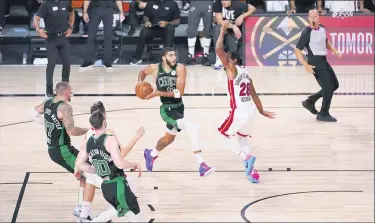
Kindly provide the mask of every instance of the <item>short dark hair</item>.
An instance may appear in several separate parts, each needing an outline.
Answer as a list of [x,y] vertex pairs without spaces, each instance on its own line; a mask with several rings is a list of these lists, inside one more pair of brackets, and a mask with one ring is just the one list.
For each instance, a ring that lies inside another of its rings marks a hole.
[[91,114],[97,110],[98,110],[104,114],[106,111],[104,105],[101,101],[99,101],[95,103],[91,106],[90,111]]
[[99,110],[95,110],[97,111],[94,111],[91,115],[89,119],[89,121],[91,125],[95,130],[100,129],[103,125],[103,123],[105,119],[104,114]]
[[235,51],[230,51],[229,53],[231,61],[232,60],[237,59],[237,64],[240,64],[241,57],[239,52]]
[[164,47],[163,50],[163,54],[161,55],[166,56],[166,54],[170,52],[175,51],[173,48],[169,47]]

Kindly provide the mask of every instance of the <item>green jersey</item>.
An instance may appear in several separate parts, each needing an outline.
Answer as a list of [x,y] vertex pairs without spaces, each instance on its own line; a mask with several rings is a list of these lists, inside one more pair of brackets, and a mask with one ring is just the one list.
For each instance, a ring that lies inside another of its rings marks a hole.
[[47,100],[44,104],[44,116],[45,130],[47,138],[47,145],[52,147],[56,147],[66,145],[70,145],[71,141],[70,136],[68,135],[66,130],[62,122],[58,118],[57,114],[58,110],[58,107],[65,101],[59,101],[55,102],[53,97],[52,99]]
[[[158,68],[158,74],[156,79],[156,83],[157,89],[158,91],[167,92],[168,92],[172,91],[176,89],[177,77],[176,67],[173,67],[171,71],[169,73],[165,72],[163,68],[162,63],[159,63]],[[161,102],[164,104],[177,104],[181,102],[182,102],[182,98],[164,97],[160,97]]]
[[101,177],[102,178],[104,182],[108,181],[120,176],[124,176],[125,175],[122,169],[117,168],[112,159],[110,153],[106,150],[105,145],[105,141],[108,135],[109,134],[103,134],[98,137],[92,136],[88,139],[87,144],[87,152],[89,155],[91,161],[96,170],[97,175]]

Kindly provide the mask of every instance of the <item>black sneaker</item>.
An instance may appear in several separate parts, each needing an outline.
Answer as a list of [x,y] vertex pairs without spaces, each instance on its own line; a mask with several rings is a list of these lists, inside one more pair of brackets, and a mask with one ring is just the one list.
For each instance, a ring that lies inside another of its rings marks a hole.
[[187,57],[186,65],[195,65],[195,61],[196,62],[194,57],[190,54],[188,54],[188,59]]
[[337,119],[333,117],[330,115],[326,115],[324,116],[320,114],[318,114],[316,118],[318,121],[331,122],[337,122]]
[[209,61],[208,56],[206,53],[202,58],[201,63],[203,66],[211,66],[211,62]]
[[138,59],[134,58],[130,63],[130,65],[138,65],[142,63],[142,59]]
[[85,61],[79,68],[80,71],[84,71],[93,67],[94,64],[91,62],[89,62]]
[[112,71],[113,69],[112,65],[109,63],[105,63],[103,64],[107,70],[108,71]]
[[134,35],[135,31],[135,27],[134,26],[130,26],[130,28],[128,32],[128,36],[130,36]]
[[307,100],[303,101],[302,102],[302,106],[312,113],[313,114],[315,115],[319,113],[318,112],[315,107],[315,105]]

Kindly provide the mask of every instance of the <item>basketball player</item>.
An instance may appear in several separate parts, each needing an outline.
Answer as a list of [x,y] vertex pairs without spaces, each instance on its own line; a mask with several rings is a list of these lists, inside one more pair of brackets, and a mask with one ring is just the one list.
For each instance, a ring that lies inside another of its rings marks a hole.
[[[90,222],[107,222],[116,217],[122,217],[127,215],[131,218],[131,222],[142,222],[139,205],[136,197],[130,188],[123,169],[134,168],[134,170],[139,170],[139,177],[141,176],[142,170],[139,164],[127,162],[121,156],[118,142],[115,136],[107,131],[106,127],[107,127],[105,116],[100,110],[96,110],[90,117],[90,123],[95,130],[95,135],[90,137],[79,154],[77,160],[77,169],[89,173],[95,173],[102,178],[103,182],[101,185],[103,196],[110,205],[111,206]],[[94,168],[85,162],[89,157],[92,160]]]
[[[253,167],[256,157],[251,154],[250,145],[247,139],[249,135],[248,129],[250,120],[251,120],[255,113],[255,106],[261,115],[272,119],[276,117],[274,113],[263,110],[262,104],[255,90],[252,80],[244,67],[239,67],[238,62],[241,56],[236,52],[230,52],[228,55],[223,48],[223,44],[224,36],[228,26],[228,20],[222,26],[221,31],[216,46],[216,52],[222,62],[225,69],[228,80],[228,93],[230,97],[230,104],[231,110],[228,117],[226,119],[218,129],[221,134],[226,146],[234,151],[244,162],[246,168],[245,171],[246,175],[251,182],[257,183],[259,179],[259,175]],[[237,139],[240,145],[240,146],[233,141],[235,136],[237,134]]]
[[[51,159],[56,163],[68,171],[73,174],[76,158],[79,152],[71,143],[70,136],[80,136],[86,134],[89,128],[81,128],[74,125],[73,111],[72,107],[69,103],[71,100],[71,87],[68,82],[61,82],[56,85],[56,96],[45,101],[30,111],[29,112],[29,116],[35,121],[45,126],[45,130],[47,138],[48,152]],[[80,178],[80,184],[79,201],[74,211],[74,215],[78,216],[83,198],[83,194],[85,182],[85,178]],[[44,114],[44,120],[40,115]]]
[[143,82],[147,75],[152,75],[156,80],[156,87],[151,94],[146,97],[147,100],[156,97],[160,97],[162,104],[160,108],[160,113],[162,118],[166,123],[166,134],[161,138],[159,140],[154,148],[144,150],[144,155],[146,162],[146,167],[148,171],[152,171],[154,162],[160,152],[174,141],[176,134],[182,130],[186,130],[190,137],[192,144],[192,148],[197,159],[199,167],[199,172],[201,177],[207,176],[215,171],[215,168],[208,166],[201,156],[201,149],[198,131],[198,126],[194,123],[190,122],[184,118],[184,105],[182,99],[185,90],[186,74],[186,69],[184,65],[176,63],[176,54],[174,49],[165,47],[163,51],[162,59],[162,63],[156,64],[152,64],[139,72],[138,81]]
[[[81,211],[80,215],[78,216],[82,221],[85,219],[91,219],[90,215],[91,209],[91,204],[93,200],[95,193],[95,186],[100,188],[103,181],[100,177],[95,174],[87,173],[82,174],[86,177],[86,181]],[[136,134],[131,141],[127,145],[121,146],[120,151],[121,157],[124,158],[132,149],[138,141],[145,133],[143,126],[137,130]],[[90,111],[91,115],[94,112],[99,110],[104,116],[106,119],[106,111],[104,105],[100,100],[91,106]],[[95,130],[92,126],[85,136],[84,142],[81,147],[81,152],[84,147],[83,147],[87,142],[87,141],[91,136],[95,135]],[[117,139],[116,135],[114,134],[112,130],[107,129],[105,133],[111,133]],[[128,177],[127,179],[130,187],[132,189],[131,183]],[[75,172],[78,172],[77,164],[75,167]]]

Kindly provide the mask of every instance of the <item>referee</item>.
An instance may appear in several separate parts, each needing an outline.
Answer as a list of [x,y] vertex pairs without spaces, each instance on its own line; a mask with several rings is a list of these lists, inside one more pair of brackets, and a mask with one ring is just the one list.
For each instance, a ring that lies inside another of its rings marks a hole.
[[[320,121],[335,122],[338,120],[331,116],[329,112],[330,106],[334,91],[340,86],[334,71],[326,59],[327,49],[331,51],[340,58],[342,58],[342,54],[336,50],[326,37],[326,29],[319,22],[319,12],[316,10],[310,10],[308,16],[309,26],[305,27],[301,34],[301,36],[296,46],[295,53],[300,63],[304,66],[306,71],[313,74],[322,89],[318,92],[308,97],[308,99],[302,102],[302,105],[313,114],[317,115],[316,119]],[[322,106],[320,112],[316,111],[315,105],[316,101],[323,96]],[[307,57],[308,61],[306,63],[301,51],[305,48],[307,48]]]
[[[69,38],[72,33],[75,16],[72,7],[71,0],[44,0],[35,17],[33,23],[36,30],[40,37],[46,39],[47,51],[47,56],[48,62],[46,72],[46,97],[53,97],[53,75],[58,53],[60,55],[62,62],[62,81],[69,82],[70,71],[69,48]],[[40,28],[39,25],[41,17],[44,19],[45,26],[45,30]]]

